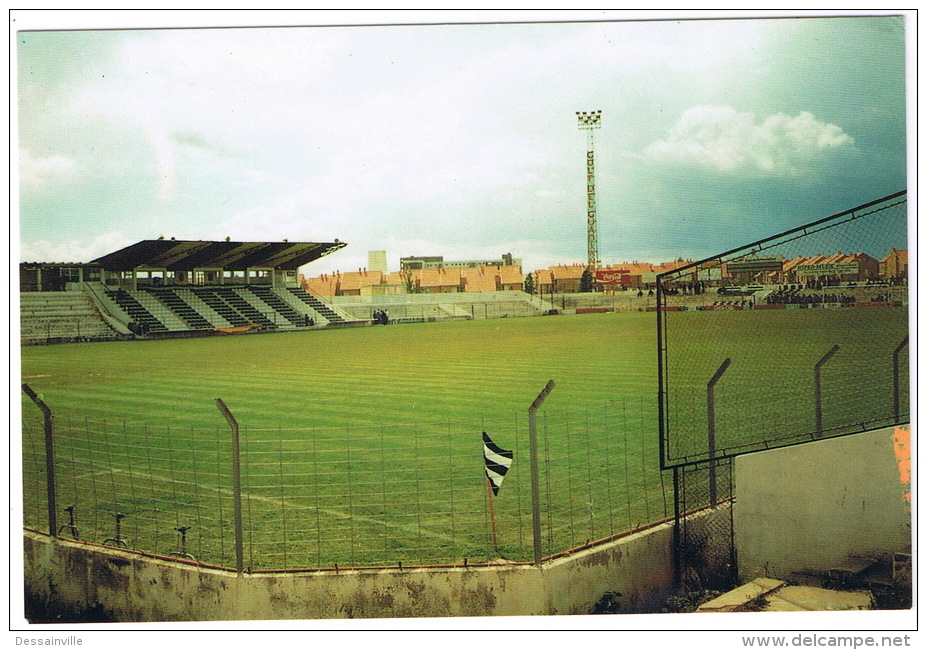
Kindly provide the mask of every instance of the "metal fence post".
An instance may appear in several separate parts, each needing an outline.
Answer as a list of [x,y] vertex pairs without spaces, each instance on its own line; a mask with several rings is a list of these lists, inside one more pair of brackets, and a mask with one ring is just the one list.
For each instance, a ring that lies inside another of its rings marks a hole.
[[680,469],[677,465],[672,468],[673,474],[674,509],[673,544],[674,566],[674,582],[677,587],[681,586],[682,582],[682,542],[681,525],[682,527],[680,485],[681,475]]
[[538,395],[528,410],[531,481],[534,565],[540,566],[542,556],[541,533],[540,495],[537,434],[536,429],[536,412],[555,385],[554,381],[550,380]]
[[717,505],[717,487],[715,458],[716,452],[715,427],[715,410],[714,387],[731,363],[730,357],[725,359],[711,378],[707,385],[708,440],[709,476],[710,503],[713,508]]
[[53,415],[50,409],[28,384],[23,383],[22,389],[42,411],[44,416],[44,430],[46,473],[47,500],[49,532],[52,537],[58,538],[58,532],[56,510],[55,459],[53,437]]
[[816,433],[819,435],[823,432],[823,417],[821,387],[821,367],[835,354],[840,350],[840,345],[835,345],[814,365],[815,402]]
[[894,419],[896,424],[900,422],[900,369],[899,356],[903,348],[908,345],[908,336],[905,336],[901,343],[897,346],[893,352],[893,405]]
[[232,438],[232,464],[234,517],[236,564],[236,569],[240,576],[244,571],[244,555],[242,511],[241,488],[239,427],[236,420],[221,398],[216,398],[216,405],[228,422],[231,428]]

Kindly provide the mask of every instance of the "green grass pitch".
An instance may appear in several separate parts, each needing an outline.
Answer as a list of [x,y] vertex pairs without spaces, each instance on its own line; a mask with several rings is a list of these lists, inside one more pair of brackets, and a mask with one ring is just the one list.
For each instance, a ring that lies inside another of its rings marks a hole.
[[[549,379],[557,384],[539,413],[544,552],[548,555],[664,517],[668,490],[658,470],[656,319],[653,312],[427,323],[267,335],[22,347],[22,376],[55,412],[60,509],[74,504],[82,539],[97,541],[113,536],[114,512],[126,514],[122,532],[131,547],[162,554],[178,549],[178,527],[189,526],[187,551],[205,563],[234,566],[228,427],[214,403],[221,397],[241,424],[245,505],[246,565],[252,569],[476,562],[501,558],[531,560],[530,476],[528,470],[527,408]],[[688,353],[689,365],[674,366],[676,397],[692,395],[694,413],[719,357],[735,357],[722,396],[732,418],[763,418],[761,401],[789,383],[787,358],[797,355],[814,359],[838,331],[848,359],[852,340],[883,340],[879,353],[896,344],[883,334],[906,329],[906,309],[872,310],[671,313],[674,353]],[[23,395],[25,523],[42,528],[45,518],[41,423],[37,408]],[[494,504],[499,542],[494,549],[482,463],[482,430],[505,448],[515,449],[515,461]],[[781,344],[802,339],[785,354]]]
[[[127,534],[145,549],[175,546],[174,526],[191,525],[190,542],[200,559],[229,564],[228,426],[213,402],[218,396],[227,404],[242,427],[246,495],[252,496],[245,528],[273,532],[253,534],[255,566],[455,562],[503,557],[531,559],[527,408],[550,378],[558,384],[541,411],[545,500],[552,511],[545,525],[545,551],[554,552],[661,517],[664,511],[656,450],[655,335],[653,314],[595,314],[578,316],[444,322],[268,335],[34,347],[22,348],[22,376],[55,412],[61,471],[59,506],[76,501],[88,537],[99,538],[113,531],[112,512],[124,512]],[[498,520],[499,552],[492,548],[482,467],[482,429],[504,447],[516,450],[516,462],[494,504]],[[24,397],[24,465],[35,468],[26,478],[27,516],[43,522],[38,409]]]
[[[734,454],[763,449],[763,441],[778,444],[808,440],[811,433],[816,437],[849,433],[874,426],[887,426],[893,413],[893,355],[898,349],[900,413],[908,414],[907,360],[908,309],[901,307],[884,308],[816,309],[666,313],[666,367],[670,438],[669,453],[674,459],[707,458],[707,384],[726,358],[732,361],[715,385],[716,448],[719,453]],[[835,346],[839,349],[819,366],[820,424],[816,418],[815,389],[815,368]]]
[[550,378],[559,384],[546,403],[551,409],[597,404],[623,396],[655,396],[656,366],[655,328],[653,314],[593,314],[575,318],[553,317],[446,322],[283,334],[272,336],[234,336],[142,342],[30,347],[22,349],[22,376],[54,406],[80,415],[182,424],[222,422],[212,400],[220,396],[244,426],[337,426],[367,424],[396,424],[410,421],[471,419],[476,413],[491,418],[525,410]]

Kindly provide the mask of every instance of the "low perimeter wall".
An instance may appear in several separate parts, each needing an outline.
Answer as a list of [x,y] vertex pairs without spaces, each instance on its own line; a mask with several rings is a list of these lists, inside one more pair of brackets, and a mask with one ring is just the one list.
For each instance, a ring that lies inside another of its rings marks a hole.
[[631,613],[658,611],[673,591],[672,548],[672,524],[661,524],[651,529],[544,563],[541,567],[514,565],[436,569],[395,569],[243,575],[147,557],[140,554],[52,538],[24,530],[24,564],[27,617],[31,622],[114,621],[126,622],[372,618],[589,614],[605,593],[618,592],[619,611]]
[[894,553],[905,551],[911,544],[910,426],[900,426],[741,456],[736,461],[737,500],[734,515],[740,576],[744,582],[763,576],[787,579],[794,574],[826,571],[856,556],[889,561]]

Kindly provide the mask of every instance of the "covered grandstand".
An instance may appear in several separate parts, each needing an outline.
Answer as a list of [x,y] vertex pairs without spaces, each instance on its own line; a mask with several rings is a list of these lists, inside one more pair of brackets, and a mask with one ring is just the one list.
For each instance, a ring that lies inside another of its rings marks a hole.
[[[20,268],[21,340],[23,344],[140,337],[187,336],[254,331],[282,331],[350,324],[355,319],[304,290],[298,283],[296,269],[344,247],[345,243],[196,241],[160,240],[144,240],[84,264],[22,264]],[[57,281],[48,283],[52,271]]]

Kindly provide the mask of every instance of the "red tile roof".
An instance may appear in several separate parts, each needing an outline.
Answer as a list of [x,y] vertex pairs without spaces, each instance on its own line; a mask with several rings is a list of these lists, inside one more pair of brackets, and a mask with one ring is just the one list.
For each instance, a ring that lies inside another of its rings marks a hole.
[[461,287],[461,278],[460,269],[454,268],[449,269],[443,268],[437,269],[421,269],[421,286],[429,288],[434,287]]
[[364,287],[381,283],[383,273],[380,271],[358,271],[356,272],[349,272],[341,274],[340,279],[340,291],[354,291],[359,290]]
[[559,280],[573,279],[580,280],[586,267],[585,265],[572,265],[564,266],[555,266],[550,268],[553,278]]
[[321,296],[329,297],[334,296],[338,289],[337,275],[324,275],[312,278],[305,278],[303,286],[309,291],[314,294]]
[[908,250],[903,250],[893,249],[886,257],[881,260],[883,262],[887,261],[894,256],[898,259],[899,262],[906,264],[908,263]]
[[481,267],[477,268],[469,268],[461,269],[462,279],[465,291],[472,292],[492,292],[498,290],[498,276],[493,267]]
[[507,265],[498,267],[499,282],[503,285],[516,285],[523,284],[524,278],[521,267],[513,265]]

